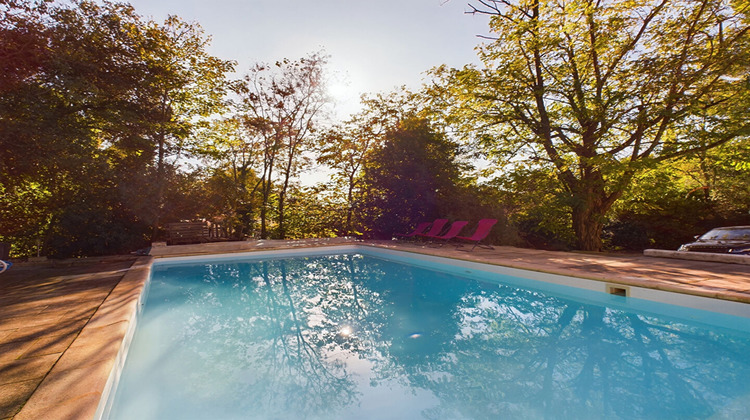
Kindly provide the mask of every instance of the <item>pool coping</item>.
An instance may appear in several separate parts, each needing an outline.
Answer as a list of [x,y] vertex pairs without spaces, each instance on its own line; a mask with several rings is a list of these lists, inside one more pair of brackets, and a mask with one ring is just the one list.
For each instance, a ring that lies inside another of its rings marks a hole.
[[[529,263],[520,259],[514,260],[506,260],[501,263],[496,261],[479,259],[474,255],[463,258],[455,255],[437,254],[433,250],[422,248],[397,250],[425,255],[441,256],[461,261],[468,261],[486,264],[554,275],[560,275],[631,287],[635,287],[657,291],[709,298],[715,300],[750,304],[750,274],[747,281],[748,287],[743,291],[731,290],[731,288],[720,289],[705,285],[697,285],[687,282],[668,283],[650,278],[648,272],[641,276],[628,276],[618,272],[592,274],[583,270],[560,268],[549,269],[538,265],[533,262]],[[692,259],[676,258],[658,253],[643,254],[647,260],[658,261],[662,259],[685,263],[694,262],[717,263],[721,265],[731,265],[743,267],[749,264],[739,264],[735,261],[726,261],[721,259],[703,258]],[[533,252],[553,254],[569,254],[564,252],[550,251],[538,251]],[[600,257],[595,254],[580,253],[582,260],[587,260],[586,256],[590,255],[594,258]],[[392,247],[375,244],[368,245],[381,248],[394,249]],[[629,257],[612,256],[613,259],[620,258],[624,260]]]
[[[161,257],[149,256],[138,258],[82,330],[79,335],[61,357],[14,419],[59,418],[101,418],[108,410],[106,397],[117,380],[127,353],[127,347],[135,329],[138,310],[144,297],[143,290],[150,276],[152,264]],[[626,279],[604,276],[585,276],[560,270],[551,271],[521,263],[510,261],[501,263],[477,260],[480,254],[452,255],[438,255],[434,249],[394,247],[391,243],[367,243],[355,241],[346,241],[339,243],[324,243],[290,248],[281,246],[255,250],[243,249],[220,253],[225,254],[274,252],[298,250],[303,253],[315,248],[368,247],[417,254],[428,257],[447,258],[459,261],[489,265],[582,279],[605,284],[609,283],[713,299],[718,298],[745,304],[750,303],[750,294],[739,293],[719,294],[711,290],[704,291],[672,285],[651,283],[638,279]],[[179,256],[208,257],[214,254],[204,252],[188,252]],[[180,257],[163,256],[166,260]]]
[[[574,276],[541,270],[533,270],[526,268],[519,268],[506,265],[478,262],[468,259],[451,258],[423,253],[414,253],[420,255],[420,260],[442,264],[446,264],[446,260],[453,260],[448,264],[463,269],[444,270],[458,274],[470,274],[474,270],[509,276],[551,285],[569,287],[619,296],[619,292],[625,292],[622,296],[654,302],[680,306],[689,309],[696,309],[742,317],[750,319],[750,304],[743,302],[724,299],[720,300],[709,296],[663,290],[638,285],[578,276]],[[399,261],[405,258],[400,256],[407,251],[378,248],[379,253],[395,252],[399,254],[391,254]],[[560,292],[560,288],[550,286],[549,290]],[[519,285],[519,287],[534,287],[531,285]]]

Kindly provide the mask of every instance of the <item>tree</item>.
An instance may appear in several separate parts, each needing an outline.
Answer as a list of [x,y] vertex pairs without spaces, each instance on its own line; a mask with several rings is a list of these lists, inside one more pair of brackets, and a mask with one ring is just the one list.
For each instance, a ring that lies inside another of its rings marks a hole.
[[318,139],[318,162],[326,165],[333,170],[332,180],[338,184],[339,189],[343,188],[345,200],[347,205],[343,234],[352,234],[355,230],[353,224],[355,205],[355,193],[361,183],[361,172],[368,161],[372,152],[383,140],[383,136],[388,129],[395,127],[405,114],[409,112],[415,112],[412,107],[415,95],[408,92],[401,94],[378,95],[374,97],[362,97],[363,110],[356,114],[342,124],[336,125],[321,133]]
[[431,126],[427,120],[416,117],[412,117],[401,121],[387,132],[381,146],[374,150],[364,167],[362,183],[361,196],[358,200],[362,220],[368,235],[381,238],[390,238],[393,233],[402,231],[420,220],[430,220],[440,217],[452,217],[450,210],[457,196],[461,168],[457,161],[458,147]]
[[361,179],[359,175],[368,154],[377,140],[376,136],[370,131],[370,127],[357,127],[354,122],[350,121],[344,125],[335,126],[320,135],[318,139],[320,144],[320,153],[317,159],[319,163],[328,165],[333,170],[332,179],[333,183],[337,184],[335,190],[344,190],[346,206],[345,222],[341,233],[345,235],[353,233],[354,193],[359,184]]
[[332,179],[333,189],[346,203],[346,210],[344,228],[339,234],[359,233],[355,225],[357,217],[355,213],[358,209],[366,211],[362,206],[358,206],[356,201],[364,180],[363,171],[373,158],[373,152],[383,146],[387,132],[396,130],[403,121],[414,119],[416,115],[426,115],[427,111],[424,107],[424,100],[420,95],[402,88],[401,90],[372,96],[363,95],[361,99],[363,109],[342,124],[336,125],[321,133],[318,139],[318,162],[326,165],[333,170]]
[[328,58],[319,53],[315,53],[294,62],[287,59],[277,62],[272,66],[265,64],[256,64],[244,78],[244,84],[237,89],[242,98],[241,116],[250,136],[259,136],[263,143],[264,154],[260,163],[262,167],[256,172],[260,174],[261,202],[261,238],[267,238],[267,214],[275,177],[275,170],[280,173],[277,207],[278,222],[277,237],[285,238],[285,207],[290,180],[297,174],[303,164],[304,153],[308,148],[311,139],[310,135],[316,128],[321,111],[328,101],[325,88],[324,68]]
[[200,122],[224,109],[226,93],[231,84],[226,77],[227,73],[233,71],[235,63],[209,55],[206,50],[210,41],[197,23],[187,23],[175,16],[169,16],[162,25],[150,22],[144,32],[145,37],[140,51],[144,58],[144,66],[148,76],[146,85],[140,94],[148,108],[148,135],[156,149],[156,182],[157,190],[152,239],[158,235],[166,183],[167,159],[170,155],[177,156],[186,151],[185,141],[193,135]]
[[491,28],[497,38],[480,49],[484,68],[468,66],[461,70],[437,69],[445,82],[434,91],[455,98],[452,117],[465,123],[479,145],[508,168],[519,162],[553,168],[568,197],[573,229],[579,249],[597,251],[602,247],[601,235],[606,214],[628,188],[636,174],[651,161],[664,161],[715,147],[748,134],[749,124],[742,114],[747,97],[748,22],[743,19],[746,3],[731,5],[726,0],[661,0],[650,2],[572,0],[563,2],[540,0],[520,1],[482,0],[472,11],[492,15]]
[[[100,6],[84,1],[69,6],[61,5],[3,2],[0,27],[3,33],[1,53],[5,72],[0,78],[0,183],[4,192],[0,200],[3,209],[10,209],[11,217],[3,217],[1,231],[12,239],[27,254],[35,242],[44,242],[56,225],[69,217],[77,201],[87,201],[86,208],[114,209],[111,202],[91,203],[105,198],[92,178],[116,192],[119,185],[112,183],[110,147],[120,139],[132,139],[137,133],[134,100],[144,73],[138,65],[136,49],[139,18],[129,5],[105,3]],[[131,218],[120,209],[105,213],[114,217]]]
[[661,163],[638,174],[634,185],[613,208],[609,223],[605,227],[605,239],[610,247],[631,250],[641,250],[647,248],[676,249],[680,244],[691,242],[695,235],[702,234],[715,227],[722,226],[750,224],[750,141],[737,139],[713,149]]
[[344,204],[333,194],[321,185],[310,187],[303,187],[296,185],[291,185],[288,197],[288,212],[286,224],[286,237],[291,239],[312,238],[326,238],[335,237],[345,230],[342,215],[345,211]]
[[[136,236],[122,243],[146,242],[142,230],[145,220],[158,229],[168,179],[179,183],[178,168],[165,158],[187,151],[184,143],[200,122],[217,110],[223,99],[226,73],[234,64],[205,54],[207,42],[199,28],[171,16],[164,25],[144,21],[130,5],[122,3],[79,1],[66,3],[0,1],[0,56],[3,68],[0,78],[0,203],[3,215],[0,231],[29,253],[31,244],[65,232],[64,222],[75,228],[77,213],[96,215],[99,221],[95,225],[127,226],[127,231]],[[98,245],[55,242],[78,255],[106,252]]]
[[215,120],[201,132],[200,148],[196,150],[197,155],[202,157],[206,165],[212,172],[208,182],[206,193],[214,197],[210,200],[226,226],[232,231],[234,237],[241,238],[252,231],[258,205],[257,194],[261,180],[256,176],[255,167],[262,159],[264,153],[263,144],[259,136],[250,136],[239,118],[229,117]]
[[529,246],[537,249],[570,250],[575,242],[570,224],[570,218],[565,209],[567,200],[565,193],[556,178],[554,172],[547,168],[516,168],[514,171],[486,182],[482,186],[485,190],[485,195],[495,200],[501,208],[500,216],[506,216],[507,224],[502,231],[504,244]]

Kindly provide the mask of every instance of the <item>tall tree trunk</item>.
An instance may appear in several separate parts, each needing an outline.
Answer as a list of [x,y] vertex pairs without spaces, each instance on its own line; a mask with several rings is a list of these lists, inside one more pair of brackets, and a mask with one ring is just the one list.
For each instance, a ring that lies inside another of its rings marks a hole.
[[263,181],[262,190],[262,201],[260,210],[261,224],[261,239],[268,239],[267,214],[268,208],[268,204],[272,187],[271,175],[270,170],[266,177]]
[[578,249],[585,251],[591,251],[598,252],[602,250],[603,244],[601,238],[606,215],[616,200],[623,195],[623,186],[627,184],[626,179],[630,179],[630,174],[625,174],[619,182],[609,181],[610,188],[615,190],[608,192],[605,187],[606,181],[599,170],[586,168],[582,172],[582,176],[573,186],[567,184],[572,194],[572,225],[575,235]]
[[[156,139],[158,147],[158,153],[156,183],[157,190],[156,205],[156,212],[152,228],[152,243],[158,239],[162,215],[163,217],[166,170],[165,166],[166,144],[167,134],[163,126],[161,127],[156,135]],[[166,124],[171,118],[172,114],[172,110],[169,104],[169,97],[168,92],[163,92],[161,98],[159,119],[161,124]]]
[[261,229],[260,236],[261,239],[267,239],[266,232],[266,208],[268,200],[268,193],[266,183],[265,174],[261,181],[262,182],[261,191],[262,200],[260,208]]
[[296,156],[296,151],[299,140],[294,138],[290,138],[289,141],[287,162],[284,171],[284,182],[279,195],[278,210],[278,229],[277,231],[279,239],[286,239],[285,212],[285,201],[290,180]]
[[279,199],[277,208],[278,212],[278,222],[277,233],[278,239],[286,239],[285,215],[284,214],[285,210],[285,206],[286,190],[288,182],[288,178],[284,181],[284,185],[279,195]]
[[290,169],[287,165],[284,182],[281,190],[279,194],[278,211],[278,230],[277,232],[279,239],[286,239],[285,213],[285,203],[286,195],[289,183],[290,175]]
[[268,239],[267,220],[267,211],[268,203],[272,187],[272,173],[275,161],[275,155],[271,155],[270,157],[267,157],[267,168],[264,172],[261,180],[262,184],[261,188],[262,200],[260,211],[261,223],[261,239]]
[[353,200],[354,180],[353,176],[349,176],[349,181],[347,199],[347,203],[346,228],[346,234],[348,235],[352,234],[353,230],[352,226],[353,210]]
[[577,248],[581,250],[598,252],[602,250],[602,245],[601,236],[603,228],[603,216],[602,212],[589,204],[573,205],[572,214],[572,220],[573,228],[576,238],[576,242]]
[[164,163],[165,157],[165,134],[162,132],[157,135],[158,149],[158,155],[156,175],[156,207],[154,220],[152,226],[151,242],[154,242],[158,240],[160,226],[164,205],[165,175],[165,167]]

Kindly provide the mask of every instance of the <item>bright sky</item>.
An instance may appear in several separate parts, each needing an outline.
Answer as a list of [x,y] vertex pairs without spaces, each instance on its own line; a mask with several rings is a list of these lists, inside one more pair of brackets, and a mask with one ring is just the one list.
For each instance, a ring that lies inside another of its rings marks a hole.
[[487,34],[488,17],[465,14],[468,0],[167,0],[129,0],[139,14],[161,22],[169,14],[177,15],[187,21],[198,22],[212,39],[211,54],[238,62],[238,73],[243,76],[255,62],[274,62],[282,58],[297,59],[322,49],[331,56],[328,68],[330,76],[339,82],[332,83],[330,90],[337,102],[339,116],[345,116],[357,110],[360,93],[389,92],[402,85],[412,88],[419,87],[426,71],[443,63],[456,68],[477,60],[474,48],[483,41],[476,35]]

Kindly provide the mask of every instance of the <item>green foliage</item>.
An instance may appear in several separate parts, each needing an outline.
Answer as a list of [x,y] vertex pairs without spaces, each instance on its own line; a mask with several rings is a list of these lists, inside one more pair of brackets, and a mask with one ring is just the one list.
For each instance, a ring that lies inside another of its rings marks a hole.
[[46,211],[52,198],[50,193],[39,184],[28,180],[24,177],[18,177],[13,185],[4,185],[0,182],[0,240],[10,242],[13,248],[12,255],[31,255],[35,252],[43,234],[39,227],[45,227],[49,225],[50,214]]
[[[326,94],[324,71],[328,58],[321,53],[315,53],[295,61],[285,59],[272,65],[259,63],[252,67],[241,83],[234,87],[241,99],[237,117],[245,129],[248,141],[259,145],[260,155],[257,161],[256,171],[260,180],[260,206],[261,238],[268,238],[268,213],[272,211],[277,215],[277,237],[286,238],[286,213],[287,195],[292,181],[309,162],[305,153],[312,148],[312,135],[318,128],[320,116],[329,99]],[[269,208],[271,197],[275,193],[277,197],[275,209]]]
[[143,20],[128,3],[76,1],[69,4],[3,2],[0,12],[0,61],[3,67],[0,76],[0,184],[3,208],[2,238],[14,242],[14,256],[30,255],[41,241],[42,253],[55,256],[88,255],[122,251],[143,243],[142,228],[147,224],[158,226],[164,208],[177,217],[191,212],[160,199],[168,189],[165,180],[178,172],[166,158],[185,151],[185,141],[201,118],[216,112],[224,99],[225,74],[234,64],[206,55],[207,40],[198,26],[171,17],[163,25]]
[[458,207],[451,203],[460,198],[456,194],[460,176],[460,168],[456,160],[458,148],[443,135],[435,131],[426,120],[413,118],[401,121],[399,125],[387,133],[383,145],[373,151],[371,158],[366,164],[363,175],[361,197],[358,201],[359,213],[367,236],[379,238],[390,238],[392,234],[405,231],[419,221],[430,220],[440,217],[454,218],[450,210]]
[[497,178],[485,184],[487,194],[496,196],[507,218],[506,235],[500,243],[543,249],[562,250],[572,249],[576,241],[571,225],[567,202],[568,197],[557,179],[552,172],[539,169],[519,169],[503,177]]
[[289,193],[287,229],[286,237],[291,239],[314,238],[325,238],[341,236],[345,235],[345,204],[336,200],[334,196],[321,187],[294,187]]
[[692,241],[694,236],[701,234],[715,227],[750,224],[750,171],[735,163],[750,158],[749,141],[739,139],[704,153],[667,162],[644,172],[636,178],[632,187],[615,208],[610,222],[605,229],[606,245],[611,249],[640,250],[647,248],[676,249],[680,244]]
[[338,198],[346,203],[344,228],[338,232],[343,235],[357,234],[354,223],[356,217],[355,194],[360,190],[362,182],[362,172],[365,166],[372,158],[373,151],[383,144],[385,133],[397,125],[400,120],[409,113],[416,113],[413,104],[414,95],[408,92],[401,92],[362,98],[363,110],[345,122],[320,133],[317,140],[318,163],[325,164],[333,171],[328,186]]
[[433,103],[449,112],[449,121],[461,127],[468,138],[506,171],[530,164],[554,171],[565,193],[578,248],[599,251],[601,231],[609,210],[627,189],[635,175],[652,160],[663,161],[716,147],[736,138],[745,138],[750,127],[744,114],[748,89],[746,66],[750,52],[748,22],[725,0],[701,2],[673,0],[657,3],[634,3],[626,0],[594,3],[584,0],[560,3],[552,1],[488,1],[478,2],[477,11],[492,15],[491,28],[497,39],[482,46],[480,54],[484,67],[468,66],[458,71],[439,67],[434,73],[444,80],[432,89]]
[[213,121],[201,130],[199,148],[195,149],[197,155],[202,157],[210,172],[203,186],[205,201],[204,213],[211,214],[212,220],[219,220],[232,231],[232,236],[239,239],[247,235],[252,235],[255,228],[255,219],[259,216],[260,200],[259,187],[261,187],[261,181],[256,174],[255,170],[264,153],[262,142],[256,137],[251,136],[238,118],[226,118]]
[[104,199],[91,202],[85,199],[71,203],[66,207],[59,209],[60,213],[47,235],[45,243],[47,250],[46,255],[55,258],[64,258],[127,253],[148,246],[147,234],[150,227],[118,203],[107,203]]
[[[207,54],[208,40],[199,26],[171,16],[162,24],[141,18],[129,4],[80,0],[68,3],[0,1],[0,240],[13,243],[13,255],[85,256],[133,250],[164,234],[160,226],[170,221],[208,219],[223,225],[235,239],[249,236],[293,238],[359,234],[382,238],[408,230],[419,221],[445,217],[455,220],[500,219],[490,242],[553,249],[601,249],[636,250],[648,247],[672,248],[717,225],[750,224],[750,148],[746,110],[750,94],[747,67],[750,62],[750,23],[744,2],[669,0],[664,3],[515,1],[481,1],[477,11],[492,15],[491,27],[498,39],[480,47],[483,66],[435,70],[436,82],[419,94],[404,92],[363,97],[363,111],[323,132],[326,57],[321,54],[252,67],[242,83],[226,80],[235,64]],[[312,188],[297,185],[300,175],[315,159],[333,171],[329,182]],[[477,156],[490,162],[481,184],[465,160]],[[226,117],[228,91],[238,92],[242,100],[233,116]],[[202,159],[200,168],[187,165],[185,157]]]

